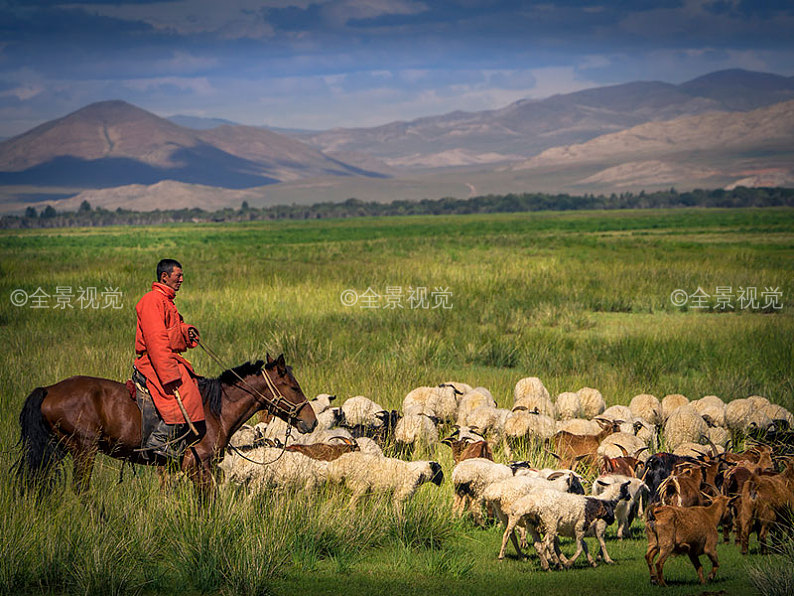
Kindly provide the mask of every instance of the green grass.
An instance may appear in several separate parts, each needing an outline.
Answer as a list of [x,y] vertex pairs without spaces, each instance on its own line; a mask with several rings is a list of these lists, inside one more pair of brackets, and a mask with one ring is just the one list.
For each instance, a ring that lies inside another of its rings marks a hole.
[[[455,379],[489,388],[502,407],[511,404],[513,385],[524,376],[539,376],[553,394],[586,386],[600,388],[608,404],[627,403],[635,393],[682,393],[692,398],[714,393],[727,400],[758,393],[794,409],[794,328],[791,265],[794,254],[794,211],[788,209],[547,213],[185,225],[164,227],[1,231],[0,240],[0,430],[3,471],[10,466],[22,401],[33,388],[79,373],[126,380],[130,373],[135,322],[134,303],[149,288],[157,259],[178,258],[185,267],[185,284],[177,297],[180,310],[229,365],[284,352],[306,394],[368,395],[388,407],[397,407],[411,388]],[[481,594],[523,590],[635,593],[648,591],[641,524],[635,540],[607,543],[618,565],[548,574],[539,571],[536,560],[496,562],[500,530],[482,530],[450,518],[451,485],[422,487],[403,519],[395,519],[384,499],[370,499],[356,516],[345,511],[346,498],[341,494],[248,496],[225,490],[210,511],[198,511],[187,486],[170,495],[161,494],[154,474],[142,469],[118,486],[118,462],[101,457],[86,508],[68,490],[39,505],[14,495],[6,471],[0,481],[0,592],[89,594],[125,593],[338,593],[342,591]],[[712,294],[717,286],[779,288],[783,309],[773,312],[686,310],[671,305],[670,293],[680,287],[692,294],[699,286]],[[10,304],[12,290],[56,292],[58,286],[121,290],[123,309],[33,309]],[[751,589],[745,561],[731,545],[720,548],[722,566],[713,589],[743,594]],[[339,299],[346,288],[361,294],[370,287],[383,295],[389,287],[402,289],[404,309],[345,307]],[[451,291],[451,309],[411,309],[407,303],[409,288]],[[701,592],[687,558],[667,564],[673,595]],[[198,349],[189,355],[199,372],[211,376],[221,370]],[[435,453],[448,476],[452,462],[444,446]]]

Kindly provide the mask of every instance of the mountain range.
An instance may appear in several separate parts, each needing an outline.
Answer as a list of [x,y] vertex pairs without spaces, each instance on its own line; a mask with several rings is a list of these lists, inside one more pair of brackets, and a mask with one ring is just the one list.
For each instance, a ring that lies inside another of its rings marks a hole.
[[122,101],[101,101],[0,143],[0,211],[13,211],[33,202],[69,209],[88,199],[94,205],[147,209],[176,206],[239,206],[241,197],[252,205],[340,200],[353,196],[369,201],[530,191],[601,192],[669,186],[794,185],[794,77],[734,70],[715,73],[679,85],[657,82],[637,82],[518,102],[498,110],[453,113],[365,129],[337,129],[320,132],[270,129],[239,125],[223,120],[178,116],[165,119]]

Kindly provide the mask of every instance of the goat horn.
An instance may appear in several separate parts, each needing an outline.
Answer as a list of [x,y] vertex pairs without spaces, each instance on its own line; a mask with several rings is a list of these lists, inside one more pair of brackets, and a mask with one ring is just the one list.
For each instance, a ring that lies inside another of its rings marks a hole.
[[561,457],[555,453],[551,451],[547,451],[548,454],[552,456],[558,460],[561,460]]
[[638,458],[637,456],[644,451],[649,449],[648,446],[644,446],[637,450],[635,452],[633,457],[636,459]]
[[716,457],[718,453],[718,450],[716,446],[713,442],[707,435],[703,434],[700,438],[705,438],[709,445],[710,445],[712,452],[712,457]]
[[615,442],[615,446],[619,448],[624,458],[625,457],[629,457],[628,451],[621,445],[616,443]]

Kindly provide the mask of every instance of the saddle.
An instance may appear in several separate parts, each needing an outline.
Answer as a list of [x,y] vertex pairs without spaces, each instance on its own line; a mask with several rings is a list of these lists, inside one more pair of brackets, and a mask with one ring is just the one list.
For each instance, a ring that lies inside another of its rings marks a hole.
[[136,402],[141,413],[141,447],[144,447],[150,435],[160,420],[160,416],[156,408],[146,385],[146,377],[133,367],[132,379],[126,383],[129,390],[130,384],[132,384],[134,388],[134,393]]

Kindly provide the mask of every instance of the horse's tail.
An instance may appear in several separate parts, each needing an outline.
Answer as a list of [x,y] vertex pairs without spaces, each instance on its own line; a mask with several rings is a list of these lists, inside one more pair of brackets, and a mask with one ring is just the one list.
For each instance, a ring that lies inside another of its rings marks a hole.
[[20,457],[14,465],[14,471],[21,488],[28,489],[46,490],[50,488],[56,478],[60,463],[64,456],[64,452],[54,437],[50,428],[42,412],[42,403],[47,394],[46,389],[38,387],[26,399],[19,417],[21,431],[18,445],[21,451]]

